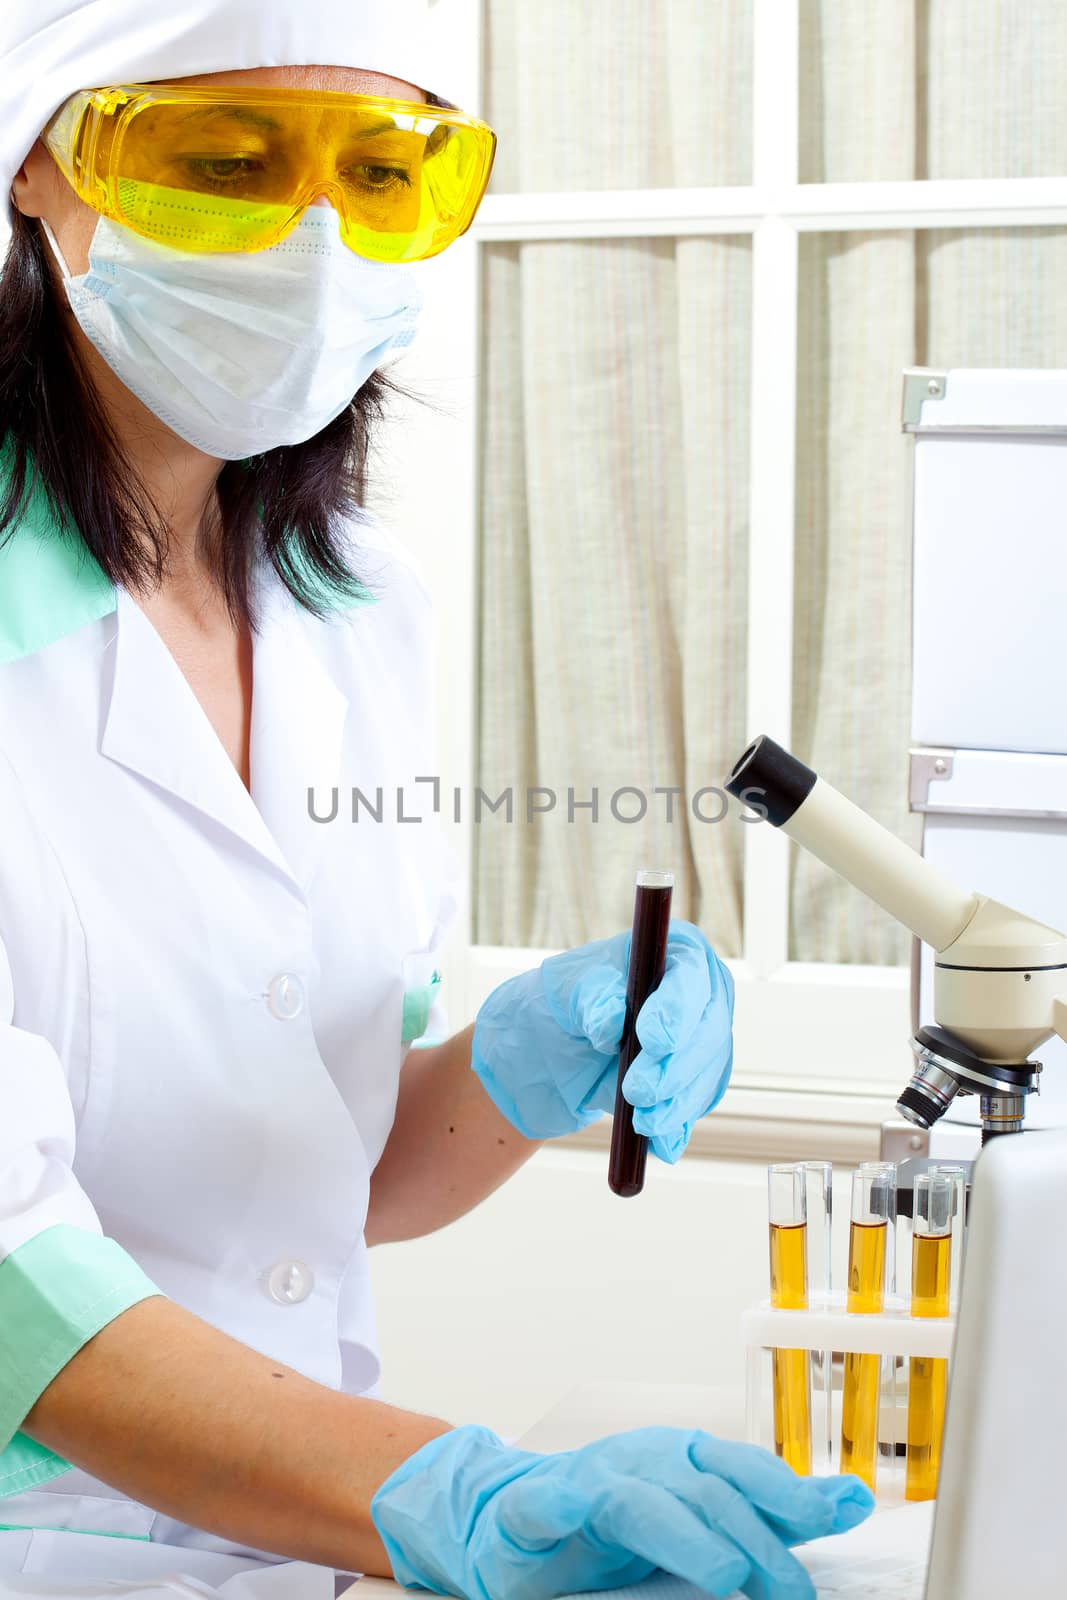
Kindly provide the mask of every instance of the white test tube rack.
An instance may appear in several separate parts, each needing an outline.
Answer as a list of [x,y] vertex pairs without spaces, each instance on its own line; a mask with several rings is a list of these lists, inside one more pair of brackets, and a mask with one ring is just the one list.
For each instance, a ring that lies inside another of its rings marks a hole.
[[909,1302],[898,1296],[887,1296],[884,1312],[864,1314],[846,1312],[843,1291],[811,1297],[810,1309],[778,1309],[765,1300],[743,1314],[742,1337],[746,1350],[746,1430],[750,1441],[774,1449],[771,1351],[775,1349],[802,1349],[812,1355],[812,1472],[822,1475],[839,1471],[841,1390],[833,1381],[834,1365],[829,1353],[873,1354],[882,1357],[877,1495],[880,1502],[892,1503],[904,1501],[906,1426],[907,1359],[914,1357],[951,1359],[957,1317],[923,1318],[912,1316]]

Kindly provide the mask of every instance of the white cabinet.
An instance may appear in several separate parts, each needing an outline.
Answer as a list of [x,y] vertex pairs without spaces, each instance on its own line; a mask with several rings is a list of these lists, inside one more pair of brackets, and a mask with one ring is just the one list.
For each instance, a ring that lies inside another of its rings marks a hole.
[[917,419],[906,425],[915,435],[913,739],[916,743],[999,751],[1067,753],[1064,638],[1067,631],[1067,372],[952,371],[927,380],[941,389],[937,396],[927,393]]

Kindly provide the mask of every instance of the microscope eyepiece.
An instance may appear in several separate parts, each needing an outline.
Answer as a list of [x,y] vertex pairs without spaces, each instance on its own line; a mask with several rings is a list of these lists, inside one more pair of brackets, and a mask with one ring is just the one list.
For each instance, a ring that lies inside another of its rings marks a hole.
[[774,827],[781,827],[789,821],[808,797],[817,780],[817,774],[765,734],[753,742],[739,759],[724,787],[735,797],[746,801],[749,794],[759,796],[767,819]]

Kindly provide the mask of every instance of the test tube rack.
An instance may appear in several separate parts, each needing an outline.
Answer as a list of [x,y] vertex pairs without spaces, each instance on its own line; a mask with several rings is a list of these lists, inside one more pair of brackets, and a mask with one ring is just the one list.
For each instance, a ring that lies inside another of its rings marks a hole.
[[[880,1503],[891,1504],[932,1495],[916,1493],[916,1479],[908,1480],[908,1390],[920,1363],[937,1363],[946,1375],[951,1361],[956,1322],[954,1294],[947,1315],[915,1315],[912,1298],[900,1292],[909,1274],[894,1214],[890,1221],[891,1241],[882,1309],[875,1311],[849,1311],[847,1292],[828,1287],[830,1251],[826,1250],[822,1272],[808,1288],[804,1306],[788,1307],[765,1299],[744,1313],[741,1332],[746,1352],[746,1410],[748,1440],[784,1454],[776,1382],[775,1353],[800,1352],[806,1355],[810,1398],[805,1409],[810,1420],[810,1470],[817,1475],[842,1471],[842,1432],[848,1357],[878,1357],[876,1413],[867,1445],[874,1453],[872,1486]],[[940,1450],[940,1432],[933,1443],[933,1484]],[[962,1246],[962,1195],[956,1232],[957,1247]],[[832,1231],[832,1218],[824,1211],[823,1222],[827,1235]],[[780,1166],[770,1170],[781,1177],[789,1169]],[[868,1366],[867,1375],[873,1385],[874,1375]]]
[[815,1299],[808,1310],[782,1310],[763,1302],[747,1311],[742,1318],[742,1336],[746,1351],[746,1416],[748,1440],[773,1449],[772,1353],[775,1349],[804,1350],[810,1354],[812,1377],[812,1461],[816,1475],[839,1472],[842,1394],[841,1379],[843,1353],[875,1355],[881,1357],[877,1495],[880,1502],[895,1503],[904,1501],[908,1360],[917,1357],[951,1360],[956,1317],[916,1319],[905,1301],[890,1297],[882,1314],[855,1314],[845,1311],[845,1294],[833,1293],[822,1303]]

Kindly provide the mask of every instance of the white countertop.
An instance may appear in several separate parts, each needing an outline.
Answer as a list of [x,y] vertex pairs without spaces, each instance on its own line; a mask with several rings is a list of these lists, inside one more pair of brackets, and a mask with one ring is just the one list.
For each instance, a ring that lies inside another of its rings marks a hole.
[[[744,1396],[741,1392],[712,1387],[676,1384],[623,1384],[607,1382],[580,1386],[565,1396],[536,1424],[515,1442],[523,1447],[545,1452],[573,1449],[609,1433],[650,1425],[698,1428],[729,1438],[744,1438]],[[817,1559],[829,1545],[845,1555],[846,1543],[864,1556],[880,1545],[896,1548],[897,1540],[910,1554],[921,1549],[929,1537],[932,1504],[896,1508],[877,1513],[868,1523],[839,1540],[815,1542],[803,1549]],[[346,1592],[350,1597],[358,1587],[359,1600],[373,1600],[373,1596],[396,1596],[404,1591],[389,1580],[367,1578]]]
[[[740,1439],[744,1432],[744,1396],[741,1392],[694,1385],[600,1383],[581,1385],[564,1396],[544,1417],[514,1442],[521,1447],[546,1453],[577,1448],[603,1435],[649,1425],[694,1427]],[[388,1579],[365,1578],[345,1592],[353,1596],[358,1588],[359,1600],[371,1600],[374,1595],[395,1597],[405,1591]]]

